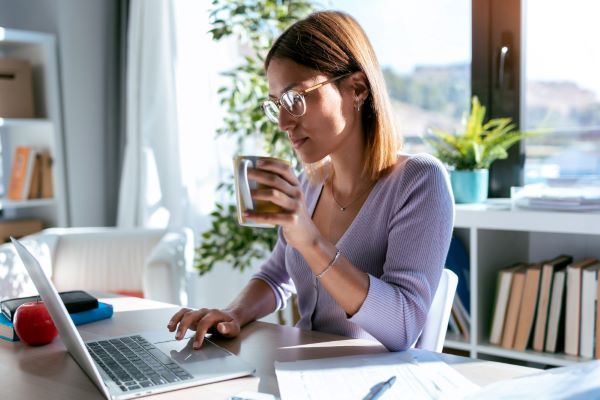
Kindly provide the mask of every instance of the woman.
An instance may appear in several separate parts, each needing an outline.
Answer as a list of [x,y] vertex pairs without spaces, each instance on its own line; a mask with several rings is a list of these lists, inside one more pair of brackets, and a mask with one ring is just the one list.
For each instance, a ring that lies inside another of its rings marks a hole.
[[287,165],[271,161],[264,162],[249,172],[249,179],[268,185],[272,189],[253,191],[253,199],[273,201],[286,211],[279,214],[247,214],[254,222],[279,224],[279,238],[272,255],[234,301],[224,310],[181,310],[173,316],[167,327],[181,340],[187,329],[196,329],[194,347],[200,347],[206,332],[210,330],[227,337],[236,337],[242,326],[285,306],[291,291],[297,291],[300,315],[299,327],[359,338],[377,339],[390,350],[402,350],[411,346],[420,334],[443,268],[453,226],[453,200],[442,164],[431,156],[399,154],[389,103],[382,74],[372,47],[358,23],[347,14],[327,11],[315,13],[293,25],[278,38],[267,55],[265,66],[270,95],[263,107],[268,117],[288,134],[297,154],[306,168],[298,179]]

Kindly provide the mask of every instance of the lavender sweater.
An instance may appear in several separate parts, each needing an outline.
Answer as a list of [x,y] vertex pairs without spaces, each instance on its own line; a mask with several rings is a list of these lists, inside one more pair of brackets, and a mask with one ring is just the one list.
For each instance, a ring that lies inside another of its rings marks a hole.
[[[377,182],[353,222],[335,245],[352,264],[368,274],[370,284],[367,296],[358,312],[350,318],[321,285],[299,252],[287,244],[280,229],[278,242],[271,256],[254,277],[263,280],[273,289],[277,302],[277,309],[284,308],[291,292],[297,292],[300,317],[297,327],[311,329],[357,338],[376,339],[391,351],[403,350],[411,346],[421,332],[443,268],[452,233],[454,213],[452,196],[446,172],[438,160],[427,154],[410,155],[402,154],[392,171]],[[324,185],[311,184],[301,175],[300,180],[309,212],[311,216]]]

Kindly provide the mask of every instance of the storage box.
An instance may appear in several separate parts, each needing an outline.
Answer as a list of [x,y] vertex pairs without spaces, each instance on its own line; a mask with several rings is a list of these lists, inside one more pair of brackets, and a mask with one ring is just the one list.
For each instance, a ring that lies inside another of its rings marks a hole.
[[15,59],[0,58],[0,117],[9,118],[33,118],[34,114],[31,65],[28,61]]
[[18,238],[41,231],[43,228],[42,220],[33,218],[31,219],[0,219],[0,243],[10,242],[10,236],[15,236],[13,237]]

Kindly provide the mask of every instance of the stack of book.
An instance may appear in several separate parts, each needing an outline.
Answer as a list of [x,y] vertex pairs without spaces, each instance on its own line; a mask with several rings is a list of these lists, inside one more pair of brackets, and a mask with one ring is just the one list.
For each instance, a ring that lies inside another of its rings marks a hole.
[[600,340],[595,341],[596,334],[600,334],[600,307],[595,306],[600,290],[600,282],[597,275],[600,270],[600,262],[592,257],[574,262],[572,256],[562,255],[550,260],[533,264],[519,263],[500,270],[498,275],[495,306],[490,333],[490,343],[510,349],[522,351],[530,349],[552,353],[561,352],[571,355],[589,358],[600,358]]
[[48,150],[35,148],[30,146],[17,146],[14,153],[11,172],[7,194],[7,199],[15,201],[22,201],[30,199],[53,198],[52,167],[52,159]]
[[457,236],[453,236],[451,242],[450,247],[445,264],[445,266],[456,274],[458,278],[458,283],[449,321],[449,331],[466,341],[470,340],[470,292],[469,288],[470,282],[470,274],[469,257],[466,248],[462,242]]
[[[113,314],[113,309],[112,305],[106,303],[100,302],[94,297],[83,291],[72,291],[68,292],[61,292],[60,296],[67,309],[68,312],[75,325],[80,325],[105,319],[111,318]],[[0,302],[0,339],[11,341],[18,341],[19,339],[13,327],[13,320],[16,310],[20,304],[30,301],[36,301],[39,297],[35,297],[17,298],[4,300]]]
[[583,177],[581,178],[561,178],[551,179],[546,183],[531,184],[521,188],[515,188],[511,193],[511,198],[514,204],[518,207],[548,210],[571,211],[591,211],[600,209],[600,179],[593,177]]
[[449,330],[456,335],[462,338],[463,340],[468,341],[470,340],[470,329],[471,321],[470,314],[465,307],[461,301],[459,296],[455,296],[451,310],[451,314],[449,320]]

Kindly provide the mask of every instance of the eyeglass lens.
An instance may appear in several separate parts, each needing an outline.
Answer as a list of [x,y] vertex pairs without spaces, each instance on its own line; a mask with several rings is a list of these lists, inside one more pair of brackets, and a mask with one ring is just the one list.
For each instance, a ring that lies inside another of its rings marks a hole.
[[[305,114],[306,108],[304,97],[300,94],[292,90],[289,90],[282,95],[280,99],[280,103],[292,116],[299,117]],[[263,109],[267,117],[274,123],[278,123],[280,112],[279,108],[275,102],[271,100],[267,100],[263,105]]]

